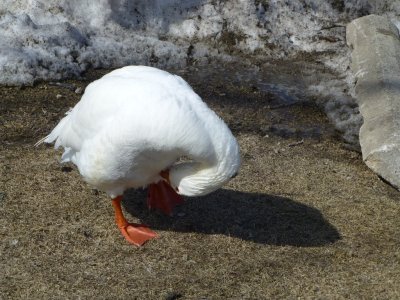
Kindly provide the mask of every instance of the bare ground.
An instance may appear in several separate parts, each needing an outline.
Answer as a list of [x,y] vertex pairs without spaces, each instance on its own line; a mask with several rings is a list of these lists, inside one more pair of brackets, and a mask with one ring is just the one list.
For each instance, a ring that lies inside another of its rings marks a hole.
[[[201,96],[230,125],[240,144],[243,160],[240,174],[221,190],[205,197],[188,199],[184,205],[178,208],[174,217],[167,217],[148,210],[145,205],[145,191],[127,191],[124,200],[129,219],[144,222],[159,233],[160,237],[141,248],[135,248],[125,242],[114,224],[112,206],[106,195],[90,189],[73,166],[61,166],[58,162],[60,153],[47,146],[35,148],[33,144],[52,129],[65,112],[79,100],[80,96],[64,87],[43,83],[27,88],[4,87],[0,88],[0,160],[1,164],[0,195],[0,299],[185,299],[358,298],[400,299],[400,194],[382,181],[364,165],[359,154],[345,149],[322,112],[309,101],[286,107],[277,107],[273,95],[262,94],[256,89],[204,80],[189,74],[187,78]],[[83,87],[103,72],[92,72],[85,80],[64,82]]]

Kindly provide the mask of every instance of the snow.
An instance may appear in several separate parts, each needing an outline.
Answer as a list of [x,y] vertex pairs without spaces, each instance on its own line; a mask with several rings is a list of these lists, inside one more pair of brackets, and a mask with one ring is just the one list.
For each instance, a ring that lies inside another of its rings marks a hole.
[[227,53],[232,53],[232,49],[242,54],[251,55],[256,51],[265,57],[276,58],[291,56],[303,51],[308,52],[339,51],[341,56],[345,53],[344,28],[341,22],[368,13],[388,14],[393,18],[400,16],[400,4],[396,1],[384,0],[379,2],[368,0],[341,1],[301,0],[286,1],[282,0],[257,1],[169,0],[136,1],[122,0],[1,0],[0,5],[0,84],[30,84],[37,80],[57,79],[77,76],[90,67],[117,67],[129,64],[143,64],[164,67],[177,67],[184,66],[188,58],[188,49],[191,48],[191,55],[203,61],[203,56],[227,58]]
[[[157,11],[149,8],[158,7],[160,13],[168,3],[165,1],[153,2],[153,6],[143,7],[144,12],[149,11],[146,20],[139,21],[139,13],[132,20],[128,19],[129,13],[122,7],[129,2],[117,1],[98,1],[91,3],[87,1],[31,1],[6,1],[0,3],[0,84],[30,84],[37,80],[58,79],[77,76],[89,67],[115,67],[130,64],[147,64],[153,60],[157,61],[158,65],[166,67],[183,65],[186,58],[186,50],[169,41],[159,39],[161,34],[166,27],[165,23],[156,18]],[[143,31],[149,27],[149,31]]]

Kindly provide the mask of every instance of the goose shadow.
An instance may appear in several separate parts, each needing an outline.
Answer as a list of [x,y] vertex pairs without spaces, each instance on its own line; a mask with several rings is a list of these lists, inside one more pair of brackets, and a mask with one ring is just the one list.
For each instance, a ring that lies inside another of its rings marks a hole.
[[167,230],[179,232],[193,232],[207,234],[221,234],[261,244],[300,246],[304,247],[319,246],[330,244],[340,239],[340,235],[336,228],[325,219],[319,210],[288,198],[258,193],[250,193],[221,189],[204,197],[187,198],[183,205],[176,207],[172,217],[163,215],[158,212],[148,210],[146,204],[146,190],[128,190],[124,196],[123,205],[127,212],[155,230]]

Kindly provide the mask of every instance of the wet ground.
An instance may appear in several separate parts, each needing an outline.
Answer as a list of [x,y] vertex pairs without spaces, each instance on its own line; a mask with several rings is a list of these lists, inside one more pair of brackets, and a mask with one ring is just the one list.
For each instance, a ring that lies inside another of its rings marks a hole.
[[130,220],[144,222],[159,233],[161,237],[140,248],[132,247],[123,240],[114,224],[112,206],[106,195],[91,189],[80,177],[74,165],[59,165],[60,152],[53,151],[51,146],[32,147],[35,142],[50,131],[68,109],[79,101],[80,95],[74,92],[107,71],[97,71],[86,74],[84,80],[55,83],[40,83],[33,87],[0,87],[0,171],[0,299],[57,299],[61,298],[138,299],[260,299],[283,298],[400,298],[400,193],[382,181],[364,165],[358,152],[348,150],[314,99],[302,93],[300,77],[289,73],[287,67],[270,65],[277,76],[253,82],[252,77],[239,78],[231,72],[225,73],[195,69],[178,71],[210,106],[226,121],[239,140],[243,161],[240,174],[221,190],[204,197],[187,199],[172,218],[147,210],[145,203],[146,191],[127,191],[124,204]]

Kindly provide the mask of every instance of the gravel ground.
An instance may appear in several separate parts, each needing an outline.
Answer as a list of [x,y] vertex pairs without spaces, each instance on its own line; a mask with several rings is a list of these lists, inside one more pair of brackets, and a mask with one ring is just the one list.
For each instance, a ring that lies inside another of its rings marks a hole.
[[240,174],[221,190],[204,197],[187,199],[172,218],[147,210],[145,203],[146,191],[127,191],[123,204],[130,220],[143,221],[161,236],[138,249],[124,242],[114,222],[110,199],[104,194],[91,189],[81,178],[75,166],[58,164],[60,153],[47,146],[33,147],[34,143],[51,130],[68,108],[73,106],[81,96],[73,91],[86,85],[106,71],[93,71],[80,81],[67,81],[57,85],[47,82],[24,88],[0,87],[0,241],[0,299],[225,299],[318,298],[330,299],[361,298],[400,299],[400,194],[381,180],[364,165],[359,154],[345,148],[325,116],[313,102],[307,101],[287,106],[276,105],[274,95],[261,92],[253,87],[230,84],[215,78],[199,79],[194,72],[184,76],[205,101],[226,121],[238,139],[243,159]]

